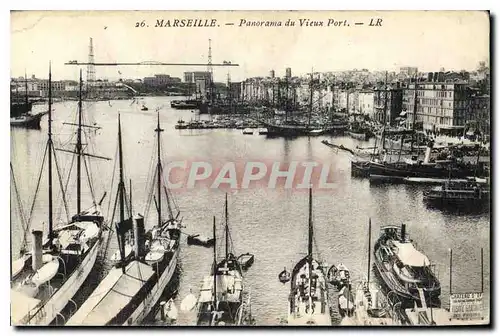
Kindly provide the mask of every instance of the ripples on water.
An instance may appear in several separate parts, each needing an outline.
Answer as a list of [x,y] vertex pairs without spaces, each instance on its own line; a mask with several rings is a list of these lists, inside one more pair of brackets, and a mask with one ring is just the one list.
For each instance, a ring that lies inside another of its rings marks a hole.
[[[422,187],[400,185],[370,186],[367,180],[350,178],[350,158],[344,153],[335,151],[321,144],[322,137],[289,140],[244,135],[238,130],[175,130],[174,126],[180,117],[187,121],[195,115],[189,111],[177,111],[169,108],[169,98],[144,98],[150,111],[139,111],[141,105],[130,105],[130,101],[86,103],[87,124],[95,122],[103,128],[95,132],[95,147],[88,151],[114,158],[117,144],[117,112],[121,113],[124,144],[126,177],[133,180],[134,212],[143,212],[147,193],[146,181],[150,162],[154,149],[155,107],[163,105],[160,115],[163,132],[163,145],[168,160],[203,160],[217,164],[250,160],[287,162],[296,161],[314,161],[332,166],[330,176],[336,187],[330,190],[322,190],[314,192],[313,207],[315,242],[314,247],[320,258],[329,264],[342,262],[349,267],[354,278],[364,278],[367,269],[368,217],[372,219],[373,240],[377,236],[380,225],[406,223],[409,234],[437,267],[443,290],[442,303],[447,306],[449,287],[449,249],[453,247],[453,292],[479,291],[481,286],[480,273],[480,247],[484,248],[484,282],[486,304],[489,304],[490,219],[488,214],[458,216],[428,209],[422,203]],[[255,254],[255,263],[245,274],[246,285],[252,295],[252,312],[258,325],[275,325],[286,315],[289,286],[280,283],[276,277],[283,267],[290,268],[307,253],[307,192],[303,191],[257,187],[229,192],[229,218],[232,241],[237,255],[247,252]],[[41,131],[11,129],[11,158],[26,213],[34,193],[46,140],[46,118],[43,117]],[[211,234],[213,215],[222,221],[225,190],[213,190],[206,188],[173,191],[181,210],[187,233]],[[203,276],[208,274],[211,266],[212,250],[188,245],[184,242],[182,246],[177,304],[191,291],[197,293]],[[55,103],[54,130],[57,147],[76,142],[73,129],[61,123],[75,120],[76,102]],[[97,200],[108,190],[104,211],[115,196],[115,191],[110,191],[114,162],[93,160],[92,167]],[[45,173],[33,216],[33,227],[46,227],[47,191]],[[22,233],[19,217],[14,208],[12,215],[13,258],[17,256]],[[66,177],[72,156],[59,151],[57,157]],[[361,143],[344,136],[328,140],[351,147]],[[194,323],[194,314],[180,313],[178,324]],[[76,199],[68,196],[69,213],[74,212]],[[109,249],[111,253],[118,247],[113,236]],[[74,194],[76,187],[73,178],[68,187]],[[65,213],[56,209],[56,217],[63,219]],[[83,199],[88,202],[91,198],[87,188]],[[59,196],[55,203],[58,209],[63,209]]]

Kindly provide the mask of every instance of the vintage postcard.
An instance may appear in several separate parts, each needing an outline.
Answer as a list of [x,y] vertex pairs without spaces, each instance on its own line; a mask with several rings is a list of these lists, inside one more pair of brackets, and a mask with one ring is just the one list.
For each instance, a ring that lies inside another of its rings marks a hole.
[[299,326],[418,326],[489,325],[491,304],[490,149],[490,16],[488,11],[11,11],[10,139],[11,143],[11,324],[17,326]]

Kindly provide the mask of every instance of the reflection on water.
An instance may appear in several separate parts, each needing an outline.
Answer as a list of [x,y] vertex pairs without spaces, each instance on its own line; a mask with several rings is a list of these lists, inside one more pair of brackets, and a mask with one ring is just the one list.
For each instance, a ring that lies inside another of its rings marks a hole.
[[[341,262],[349,267],[354,278],[363,278],[367,268],[368,218],[372,218],[373,238],[377,236],[380,225],[406,223],[410,236],[437,267],[443,290],[442,301],[447,306],[449,287],[448,250],[454,249],[453,292],[480,291],[480,248],[484,247],[486,297],[489,298],[489,247],[490,235],[489,214],[469,215],[460,216],[426,208],[422,201],[422,187],[398,185],[370,186],[367,180],[350,178],[350,157],[321,144],[324,137],[287,139],[242,135],[240,130],[175,130],[174,125],[180,117],[187,120],[195,115],[189,111],[180,111],[169,109],[169,98],[144,98],[150,111],[140,111],[140,106],[126,101],[87,103],[86,116],[87,122],[96,123],[103,128],[92,132],[96,143],[87,143],[88,151],[115,159],[117,143],[117,113],[121,114],[124,144],[126,177],[132,179],[135,212],[143,212],[147,198],[147,176],[154,150],[155,107],[163,105],[161,112],[163,146],[168,160],[202,160],[216,164],[228,162],[244,162],[249,160],[290,162],[295,161],[316,161],[330,166],[334,189],[315,191],[313,202],[315,234],[314,250],[319,259],[331,264]],[[255,254],[255,264],[245,273],[245,280],[252,297],[252,312],[258,324],[273,325],[286,315],[289,286],[281,284],[276,276],[285,267],[290,268],[307,252],[307,194],[305,190],[272,189],[254,187],[244,190],[231,191],[229,195],[229,218],[232,240],[237,254],[248,252]],[[25,211],[29,211],[45,149],[46,127],[44,123],[41,131],[11,129],[11,157]],[[211,234],[212,215],[222,221],[225,190],[195,188],[174,191],[175,199],[181,210],[186,233]],[[186,245],[185,240],[181,250],[180,281],[177,307],[190,290],[197,293],[203,276],[209,273],[212,257],[211,249]],[[55,103],[54,126],[56,147],[67,147],[75,144],[75,129],[62,123],[74,120],[76,102]],[[115,161],[92,160],[95,193],[97,200],[108,190],[104,210],[109,211],[116,195],[110,191]],[[39,195],[33,213],[32,227],[47,228],[47,190],[45,173],[42,177]],[[65,181],[71,165],[71,155],[57,152],[59,164],[64,173],[63,184],[68,184],[68,194],[74,195],[76,184],[74,177]],[[17,209],[12,207],[12,247],[16,257],[22,234]],[[56,218],[62,222],[66,216],[62,202],[58,196],[56,203]],[[360,143],[349,138],[340,137],[328,140],[351,147]],[[179,315],[179,324],[190,323],[196,318],[193,313]],[[74,213],[76,206],[76,197],[72,196],[68,198],[69,213]],[[84,203],[91,200],[89,189],[84,183]],[[110,254],[117,248],[114,236],[110,246]]]

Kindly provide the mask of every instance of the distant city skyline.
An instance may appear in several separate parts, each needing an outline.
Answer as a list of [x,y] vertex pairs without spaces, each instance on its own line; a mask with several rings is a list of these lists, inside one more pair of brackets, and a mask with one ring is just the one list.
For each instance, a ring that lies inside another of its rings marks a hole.
[[[272,69],[278,78],[284,76],[286,67],[292,68],[292,76],[306,75],[312,69],[318,72],[341,71],[366,68],[371,71],[399,71],[400,67],[410,66],[418,68],[420,72],[438,71],[443,67],[447,70],[475,70],[481,61],[489,62],[489,18],[486,12],[445,11],[441,12],[201,12],[77,12],[23,11],[11,13],[11,78],[34,74],[38,78],[48,78],[48,62],[52,62],[53,80],[78,80],[79,66],[63,65],[69,61],[88,62],[89,37],[93,38],[95,62],[141,62],[148,61],[186,63],[206,63],[208,56],[208,39],[212,39],[212,63],[227,61],[240,64],[239,68],[214,68],[214,80],[225,83],[229,71],[232,81],[240,81],[250,77],[266,77]],[[303,17],[320,20],[333,16],[346,18],[352,21],[370,21],[370,17],[383,17],[385,25],[381,27],[238,27],[239,20],[244,16],[248,20],[284,20],[291,18],[297,21]],[[206,71],[206,67],[143,66],[96,67],[96,78],[115,80],[121,79],[138,79],[160,73],[182,78],[185,71]],[[179,17],[216,18],[222,27],[213,28],[153,28],[157,19],[173,19]],[[150,24],[149,28],[135,28],[134,23],[143,20]],[[223,22],[234,22],[235,26],[225,26]],[[86,78],[86,67],[82,67],[84,81]]]

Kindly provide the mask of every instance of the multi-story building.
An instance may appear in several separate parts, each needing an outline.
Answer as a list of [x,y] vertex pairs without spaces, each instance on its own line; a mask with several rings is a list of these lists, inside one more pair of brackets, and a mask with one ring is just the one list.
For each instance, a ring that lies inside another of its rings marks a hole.
[[412,67],[409,66],[405,67],[400,67],[400,74],[405,75],[403,76],[410,77],[415,76],[418,72],[418,67]]
[[154,77],[146,77],[143,79],[143,83],[148,86],[163,86],[176,83],[180,83],[182,79],[178,78],[169,76],[171,75],[161,74],[155,74]]
[[210,72],[206,71],[195,71],[193,72],[184,72],[184,81],[187,83],[195,83],[200,80],[204,80],[204,81],[208,82],[211,80],[211,76]]
[[490,104],[490,95],[476,95],[472,97],[471,108],[471,112],[470,121],[474,122],[482,133],[489,134],[490,132],[490,121],[491,117]]
[[373,119],[381,123],[385,121],[387,125],[397,125],[397,119],[402,111],[403,91],[399,83],[391,84],[391,85],[376,87],[374,91],[373,104]]
[[[471,102],[471,93],[466,82],[451,82],[428,81],[417,83],[413,82],[409,83],[407,88],[403,90],[403,111],[407,113],[407,127],[412,129],[414,118],[416,129],[421,127],[425,130],[429,130],[444,132],[452,134],[457,134],[463,129],[466,122],[470,118]],[[413,113],[415,104],[415,87],[417,96],[416,113],[415,118]]]
[[364,89],[366,90],[360,90],[358,94],[357,101],[356,112],[366,115],[371,116],[369,117],[373,118],[374,110],[374,91],[369,89]]

